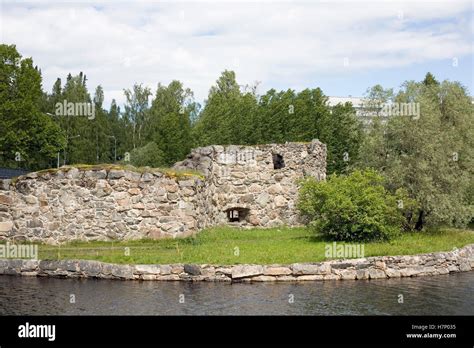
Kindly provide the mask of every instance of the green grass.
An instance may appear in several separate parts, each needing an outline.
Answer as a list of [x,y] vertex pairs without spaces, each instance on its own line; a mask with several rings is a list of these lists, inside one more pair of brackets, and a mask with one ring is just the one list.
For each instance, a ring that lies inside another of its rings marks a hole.
[[[39,259],[91,259],[114,263],[149,264],[190,263],[227,265],[248,263],[265,264],[279,263],[286,264],[297,262],[316,262],[325,260],[325,247],[329,242],[318,236],[314,236],[312,232],[305,228],[284,228],[241,230],[228,227],[217,227],[203,231],[194,237],[184,239],[152,240],[145,240],[121,242],[73,242],[59,247],[44,245],[39,245]],[[474,243],[474,231],[468,230],[442,229],[435,231],[405,234],[401,237],[390,242],[372,243],[364,243],[365,256],[396,255],[406,255],[442,251],[450,251],[455,247],[459,248],[465,245]],[[125,255],[128,250],[130,255]]]

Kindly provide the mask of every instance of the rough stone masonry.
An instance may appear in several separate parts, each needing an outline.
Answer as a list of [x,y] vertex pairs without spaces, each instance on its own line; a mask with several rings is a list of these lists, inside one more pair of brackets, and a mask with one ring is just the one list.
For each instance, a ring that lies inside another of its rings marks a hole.
[[471,271],[474,267],[474,243],[454,251],[402,256],[380,256],[356,259],[336,260],[314,263],[296,263],[288,265],[226,265],[168,264],[130,265],[112,264],[89,260],[41,260],[12,259],[0,260],[0,275],[11,275],[68,278],[87,278],[133,280],[179,281],[246,282],[295,282],[305,281],[379,279],[441,275],[458,272]]
[[58,169],[27,174],[12,181],[8,180],[0,181],[0,240],[23,241],[57,244],[75,240],[127,240],[145,238],[185,237],[194,234],[207,227],[224,224],[243,227],[272,227],[282,225],[294,226],[301,224],[296,207],[299,180],[309,175],[324,181],[326,174],[326,146],[317,140],[307,143],[272,144],[253,146],[211,146],[194,149],[184,161],[175,164],[173,170],[194,170],[203,175],[180,174],[152,169],[141,172],[117,169],[63,167]]

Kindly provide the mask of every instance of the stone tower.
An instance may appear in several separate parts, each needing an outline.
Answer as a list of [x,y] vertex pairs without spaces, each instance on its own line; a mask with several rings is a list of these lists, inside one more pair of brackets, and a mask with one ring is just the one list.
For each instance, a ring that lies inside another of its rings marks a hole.
[[211,146],[194,149],[186,160],[175,164],[174,169],[191,169],[199,171],[205,175],[207,183],[208,209],[210,223],[214,225],[227,224],[248,227],[258,226],[269,227],[284,225],[294,226],[300,223],[295,205],[298,191],[298,181],[306,176],[312,176],[320,180],[324,180],[326,175],[326,146],[317,140],[307,143],[299,143],[271,144],[252,146]]

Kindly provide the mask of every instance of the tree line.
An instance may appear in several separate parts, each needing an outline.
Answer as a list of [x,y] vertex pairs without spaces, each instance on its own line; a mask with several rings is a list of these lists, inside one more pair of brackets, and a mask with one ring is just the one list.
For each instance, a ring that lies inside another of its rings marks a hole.
[[[104,92],[102,86],[97,86],[92,96],[88,89],[86,75],[81,72],[74,76],[69,73],[64,81],[58,77],[50,93],[42,89],[41,70],[35,67],[31,58],[22,58],[15,46],[0,45],[1,66],[0,96],[2,106],[0,112],[1,119],[0,142],[2,149],[0,165],[8,167],[21,167],[35,170],[57,166],[59,152],[59,164],[96,163],[108,163],[127,160],[138,166],[169,166],[185,157],[193,147],[221,144],[237,144],[248,145],[264,143],[282,143],[288,141],[309,141],[316,138],[329,145],[329,171],[344,171],[349,164],[342,159],[344,153],[355,159],[362,139],[362,128],[350,104],[329,108],[326,97],[320,88],[308,89],[299,92],[289,89],[285,91],[270,90],[262,95],[257,95],[256,86],[240,87],[233,71],[224,71],[211,88],[208,97],[203,106],[196,102],[192,91],[176,79],[167,85],[158,83],[156,92],[153,96],[149,87],[138,84],[129,89],[124,89],[125,102],[122,108],[113,100],[109,108],[104,105]],[[90,103],[94,105],[95,114],[93,118],[57,115],[57,105],[61,104],[68,103]]]

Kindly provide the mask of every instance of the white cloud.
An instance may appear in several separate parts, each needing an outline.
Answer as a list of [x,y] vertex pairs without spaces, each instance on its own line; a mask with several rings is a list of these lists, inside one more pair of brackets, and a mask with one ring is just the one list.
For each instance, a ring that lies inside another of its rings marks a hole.
[[[302,86],[309,76],[320,74],[343,74],[348,71],[360,71],[377,68],[388,68],[473,54],[471,45],[472,27],[466,16],[471,7],[470,1],[431,2],[369,1],[300,2],[274,1],[246,2],[128,2],[20,2],[3,1],[1,17],[1,43],[15,44],[23,56],[32,56],[36,64],[42,69],[45,89],[50,90],[56,78],[81,71],[87,74],[89,88],[92,92],[96,85],[103,84],[107,104],[113,98],[123,103],[122,89],[131,87],[134,82],[141,82],[155,89],[158,82],[167,83],[177,78],[193,90],[197,99],[201,101],[206,98],[208,90],[224,69],[232,69],[236,71],[239,82],[243,84],[262,81],[261,91],[273,87],[269,84],[276,81],[288,87]],[[344,67],[344,60],[347,56],[350,65]]]

